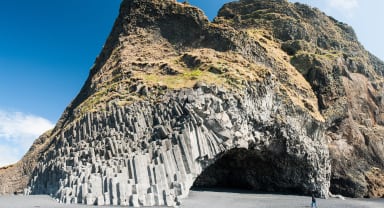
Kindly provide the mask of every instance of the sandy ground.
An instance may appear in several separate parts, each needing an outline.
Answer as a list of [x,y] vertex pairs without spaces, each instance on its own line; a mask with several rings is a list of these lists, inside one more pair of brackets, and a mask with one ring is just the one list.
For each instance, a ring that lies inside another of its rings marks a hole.
[[[244,193],[238,192],[223,192],[201,191],[198,192],[192,191],[187,199],[184,199],[182,207],[192,208],[193,207],[222,208],[294,208],[310,208],[311,201],[311,197],[287,195],[265,194]],[[384,199],[375,200],[353,199],[347,199],[346,200],[334,199],[317,199],[318,208],[384,208]]]
[[[310,207],[311,198],[309,197],[287,195],[265,194],[244,193],[238,192],[225,192],[203,191],[191,191],[189,197],[183,200],[183,205],[180,207],[191,208],[269,208],[301,208]],[[81,208],[94,207],[92,206],[59,204],[53,199],[48,196],[0,196],[0,208]],[[318,208],[384,208],[384,199],[371,200],[359,199],[348,199],[344,200],[336,199],[330,199],[326,200],[322,199],[318,199]]]

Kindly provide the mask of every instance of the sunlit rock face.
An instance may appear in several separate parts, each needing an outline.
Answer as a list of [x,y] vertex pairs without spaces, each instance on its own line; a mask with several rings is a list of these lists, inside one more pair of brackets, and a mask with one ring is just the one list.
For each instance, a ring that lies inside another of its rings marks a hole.
[[[171,206],[179,203],[181,198],[186,197],[190,188],[198,176],[218,160],[224,160],[226,154],[238,152],[235,160],[230,162],[228,169],[235,170],[233,177],[239,179],[244,178],[254,190],[279,191],[295,191],[301,194],[308,194],[313,191],[324,196],[328,193],[330,170],[327,149],[321,124],[303,112],[292,117],[287,116],[287,124],[273,117],[273,112],[279,111],[281,116],[287,113],[284,106],[275,94],[272,83],[252,84],[243,97],[239,97],[228,91],[215,87],[199,87],[172,92],[161,97],[164,102],[156,103],[141,101],[125,107],[109,106],[108,112],[88,114],[57,136],[55,147],[41,161],[38,165],[31,184],[31,193],[55,193],[64,202],[91,204],[136,205],[150,206],[155,205],[166,205]],[[242,175],[243,170],[249,171]]]
[[39,141],[29,152],[28,168],[23,175],[17,175],[12,178],[30,182],[12,185],[9,174],[27,163],[26,157],[15,166],[0,171],[0,183],[10,190],[24,190],[26,194],[50,194],[64,203],[78,203],[92,205],[127,205],[132,206],[179,205],[192,187],[210,187],[243,188],[256,191],[300,194],[327,197],[332,193],[353,196],[380,196],[383,185],[379,180],[383,170],[381,128],[381,74],[383,63],[365,51],[356,40],[352,29],[326,16],[319,11],[300,4],[292,4],[282,0],[276,1],[244,0],[224,5],[214,22],[210,22],[200,9],[174,1],[146,0],[124,0],[121,5],[120,14],[104,47],[79,94],[67,108],[55,128]]
[[265,31],[267,37],[271,37],[280,44],[280,48],[290,56],[290,62],[304,77],[311,86],[313,91],[318,99],[318,107],[325,120],[326,132],[332,167],[331,192],[353,197],[384,197],[382,180],[384,164],[383,114],[384,106],[382,101],[383,89],[383,77],[384,63],[376,57],[368,52],[364,48],[358,41],[353,29],[318,10],[299,3],[292,4],[284,0],[263,1],[251,0],[243,0],[224,5],[214,22],[228,24],[237,29],[250,33]]

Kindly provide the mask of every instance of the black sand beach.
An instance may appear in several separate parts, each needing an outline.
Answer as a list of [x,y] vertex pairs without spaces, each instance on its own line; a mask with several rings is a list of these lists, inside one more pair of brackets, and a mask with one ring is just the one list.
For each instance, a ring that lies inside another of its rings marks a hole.
[[[190,208],[237,208],[283,208],[301,208],[310,207],[311,197],[288,195],[266,194],[259,194],[235,192],[196,191],[191,191],[189,197],[183,200],[183,203],[181,207]],[[60,204],[48,196],[40,196],[0,196],[0,208],[74,208],[95,207],[93,206]],[[351,199],[347,198],[346,200],[334,199],[317,199],[318,205],[319,208],[384,208],[384,199]],[[105,207],[113,207],[111,206],[102,206]]]

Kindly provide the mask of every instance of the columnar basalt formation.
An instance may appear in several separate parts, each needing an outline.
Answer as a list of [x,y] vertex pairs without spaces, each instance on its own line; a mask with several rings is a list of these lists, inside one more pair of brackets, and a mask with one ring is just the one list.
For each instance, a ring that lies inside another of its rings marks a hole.
[[[25,189],[25,194],[50,194],[64,203],[79,203],[91,205],[127,205],[131,206],[178,205],[192,187],[238,186],[260,191],[311,194],[326,197],[330,195],[329,191],[355,196],[382,196],[383,156],[381,112],[382,78],[383,63],[363,49],[356,39],[352,29],[316,10],[300,4],[291,4],[284,0],[244,0],[224,5],[214,22],[209,22],[202,11],[186,3],[182,4],[172,0],[124,0],[112,31],[85,84],[79,94],[67,108],[55,128],[37,142],[24,159],[19,164],[0,171],[0,184],[8,188],[3,193]],[[26,158],[39,158],[29,161],[28,168],[24,175],[9,177],[9,173],[26,164]],[[30,182],[16,185],[12,182],[18,178]],[[362,160],[352,164],[349,159]]]
[[[139,206],[165,205],[172,206],[180,202],[181,198],[186,197],[196,177],[222,154],[234,148],[252,150],[254,157],[260,160],[268,160],[278,168],[269,182],[263,181],[270,189],[283,190],[295,189],[302,193],[313,191],[326,196],[329,186],[330,167],[321,124],[304,112],[298,113],[293,117],[287,115],[286,119],[276,118],[272,113],[278,111],[282,117],[296,109],[289,109],[276,95],[273,83],[263,83],[261,84],[251,84],[243,97],[237,97],[232,93],[216,87],[205,86],[182,90],[164,95],[163,102],[155,103],[144,101],[125,107],[109,105],[106,112],[89,113],[69,127],[54,139],[55,145],[42,159],[35,171],[29,192],[36,194],[53,193],[63,202],[104,205],[128,205]],[[254,189],[264,190],[265,186],[259,186],[255,181],[252,185]]]
[[[384,137],[383,118],[384,106],[382,100],[384,86],[383,77],[384,63],[373,55],[366,51],[358,41],[353,29],[349,26],[325,15],[320,11],[299,3],[292,4],[284,0],[260,1],[245,0],[227,4],[220,10],[215,22],[223,24],[228,24],[237,29],[252,34],[263,32],[269,37],[273,38],[290,57],[290,62],[305,78],[311,86],[318,99],[318,107],[326,122],[326,134],[332,162],[331,192],[353,197],[383,197],[384,193],[380,187],[384,185],[379,179],[384,175]],[[375,175],[375,180],[371,179]]]

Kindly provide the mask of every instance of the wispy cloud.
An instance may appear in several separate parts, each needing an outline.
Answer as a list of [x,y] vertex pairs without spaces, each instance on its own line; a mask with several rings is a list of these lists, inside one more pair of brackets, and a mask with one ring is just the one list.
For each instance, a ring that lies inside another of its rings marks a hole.
[[359,7],[359,3],[358,0],[327,0],[327,3],[329,7],[343,13],[345,16],[349,17],[353,16],[354,10],[358,8]]
[[0,110],[0,166],[7,165],[16,162],[29,148],[35,139],[43,133],[53,127],[53,124],[48,120],[44,118],[37,116],[20,112],[11,112]]

